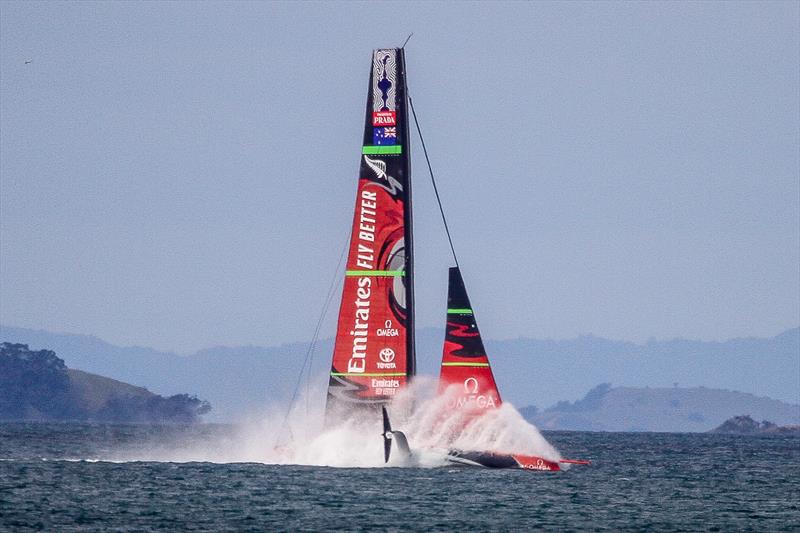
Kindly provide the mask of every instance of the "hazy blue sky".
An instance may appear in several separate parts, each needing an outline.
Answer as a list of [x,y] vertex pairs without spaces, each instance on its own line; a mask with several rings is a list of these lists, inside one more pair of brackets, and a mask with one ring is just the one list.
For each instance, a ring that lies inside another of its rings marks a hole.
[[[310,338],[352,217],[371,49],[400,45],[410,31],[415,33],[407,49],[410,82],[468,286],[484,335],[494,338],[525,336],[563,338],[585,333],[632,340],[680,336],[704,339],[771,335],[800,323],[800,56],[800,3],[291,3],[1,3],[0,14],[0,322],[9,325],[93,334],[115,343],[147,345],[184,352],[216,344],[273,344]],[[438,327],[444,321],[448,250],[418,145],[414,154],[418,324]],[[333,334],[338,297],[322,334]]]

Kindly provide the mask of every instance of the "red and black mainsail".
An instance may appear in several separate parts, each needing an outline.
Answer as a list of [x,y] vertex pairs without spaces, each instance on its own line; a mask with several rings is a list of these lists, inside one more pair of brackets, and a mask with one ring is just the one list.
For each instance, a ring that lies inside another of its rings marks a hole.
[[381,49],[373,51],[356,201],[328,390],[326,414],[327,419],[345,417],[357,411],[359,406],[387,403],[406,384],[415,371],[413,312],[413,282],[411,192],[409,169],[409,135],[404,53],[402,49]]

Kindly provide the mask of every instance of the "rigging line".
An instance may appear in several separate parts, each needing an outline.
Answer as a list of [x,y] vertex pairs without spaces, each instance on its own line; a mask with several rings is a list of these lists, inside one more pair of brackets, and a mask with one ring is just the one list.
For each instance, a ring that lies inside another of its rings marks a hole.
[[408,42],[410,40],[414,33],[412,33],[414,32],[410,33],[406,39],[403,44],[400,48],[403,49]]
[[414,107],[413,102],[409,94],[409,102],[418,135],[420,139],[435,194],[442,218],[451,250],[455,263],[456,267],[460,267],[458,261],[449,229],[436,183],[434,175],[426,147],[424,140]]
[[324,320],[334,296],[336,288],[338,287],[339,273],[350,240],[348,235],[345,241],[330,284],[323,309],[318,321],[310,348],[310,354],[308,366],[308,372],[306,380],[306,415],[309,411],[311,374],[314,356],[316,347],[319,340],[319,335]]
[[312,339],[304,358],[295,387],[282,423],[280,427],[282,432],[284,428],[288,429],[289,435],[291,441],[291,428],[286,425],[297,397],[300,388],[307,363],[308,363],[308,378],[310,381],[312,355],[317,343],[323,320],[327,313],[328,308],[332,299],[332,295],[337,284],[338,274],[342,264],[342,260],[348,247],[350,234],[348,233],[330,284],[322,310],[318,319]]

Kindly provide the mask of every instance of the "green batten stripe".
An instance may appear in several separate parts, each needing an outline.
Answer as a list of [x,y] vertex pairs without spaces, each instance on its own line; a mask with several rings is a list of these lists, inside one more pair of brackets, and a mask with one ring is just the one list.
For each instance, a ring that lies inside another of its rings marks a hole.
[[489,363],[479,363],[457,362],[443,362],[441,366],[465,367],[490,367]]
[[391,373],[347,373],[331,372],[330,375],[332,376],[353,377],[357,377],[361,376],[366,377],[381,377],[388,376],[395,377],[406,376],[406,373],[401,372]]
[[447,310],[448,314],[473,314],[473,313],[472,309],[464,308],[458,308],[450,309],[450,308]]
[[369,155],[394,155],[402,153],[402,145],[390,145],[386,146],[382,145],[377,146],[362,146],[362,154]]
[[396,271],[384,270],[346,270],[346,276],[405,276],[405,271],[400,270]]

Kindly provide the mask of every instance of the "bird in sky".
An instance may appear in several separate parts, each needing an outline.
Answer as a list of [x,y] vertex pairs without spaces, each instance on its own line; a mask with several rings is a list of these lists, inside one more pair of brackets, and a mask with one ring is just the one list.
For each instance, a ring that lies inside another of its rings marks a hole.
[[32,63],[32,60],[30,59],[26,60],[25,59],[24,64],[27,64],[25,65]]

